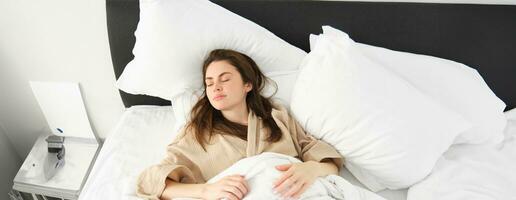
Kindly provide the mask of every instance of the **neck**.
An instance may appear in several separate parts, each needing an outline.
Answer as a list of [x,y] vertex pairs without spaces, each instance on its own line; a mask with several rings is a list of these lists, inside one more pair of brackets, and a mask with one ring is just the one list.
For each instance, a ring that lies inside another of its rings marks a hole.
[[239,124],[246,125],[248,124],[248,109],[246,104],[244,103],[243,103],[238,106],[235,106],[235,107],[228,110],[221,110],[222,115],[228,120]]

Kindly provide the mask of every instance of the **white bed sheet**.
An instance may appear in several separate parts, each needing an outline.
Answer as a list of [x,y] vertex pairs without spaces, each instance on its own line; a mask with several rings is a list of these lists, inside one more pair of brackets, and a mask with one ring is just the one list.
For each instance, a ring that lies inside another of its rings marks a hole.
[[[136,178],[141,171],[150,165],[159,162],[165,155],[166,146],[171,142],[177,131],[174,128],[175,119],[171,106],[134,106],[126,110],[115,128],[106,139],[95,163],[79,197],[80,200],[101,199],[108,199],[112,200],[121,199],[141,199],[135,196],[135,190]],[[386,190],[378,192],[378,194],[389,200],[406,200],[407,196],[407,189],[402,190]],[[366,188],[344,168],[341,172],[341,176],[356,185]]]
[[116,200],[118,199],[123,200],[140,199],[135,196],[135,187],[137,175],[145,168],[151,164],[159,162],[165,155],[165,148],[174,136],[174,126],[175,120],[171,106],[133,106],[125,111],[115,128],[106,139],[80,195],[79,199],[85,200],[102,199]]

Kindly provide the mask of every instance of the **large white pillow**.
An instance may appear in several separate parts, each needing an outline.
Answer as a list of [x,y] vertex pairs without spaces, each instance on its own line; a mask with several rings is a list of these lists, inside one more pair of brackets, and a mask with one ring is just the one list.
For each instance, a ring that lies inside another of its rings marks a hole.
[[478,72],[474,69],[460,63],[436,57],[403,52],[396,51],[364,44],[357,43],[357,47],[370,59],[381,64],[415,86],[416,88],[424,93],[440,104],[460,114],[474,125],[472,128],[460,134],[455,141],[456,144],[463,143],[475,144],[486,143],[499,144],[503,139],[503,132],[507,122],[503,112],[506,106],[506,104],[498,98],[488,86]]
[[[361,50],[356,45],[345,33],[339,31],[340,36],[321,34],[313,48],[303,61],[292,96],[291,109],[294,116],[308,133],[333,145],[345,159],[345,165],[356,178],[372,191],[379,191],[386,188],[393,189],[407,188],[427,176],[438,159],[450,146],[458,134],[471,127],[471,124],[458,114],[441,106],[430,99],[407,82],[361,54]],[[325,26],[323,30],[332,28]]]
[[[485,143],[498,144],[504,139],[503,132],[507,122],[504,112],[506,104],[496,96],[476,70],[461,63],[441,58],[425,55],[397,51],[356,42],[356,46],[360,49],[363,55],[389,69],[412,84],[418,89],[440,104],[460,114],[474,125],[472,128],[465,131],[458,136],[454,142],[456,144],[478,144]],[[332,28],[326,28],[323,34],[338,35],[340,31]],[[311,46],[316,44],[316,38],[311,36]]]
[[190,114],[193,107],[197,102],[201,96],[202,94],[202,90],[189,90],[175,97],[171,100],[172,107],[176,121],[174,130],[180,130],[186,123],[190,118]]
[[262,27],[207,0],[140,0],[140,20],[135,34],[136,42],[133,50],[134,58],[126,67],[117,82],[117,88],[132,94],[142,94],[160,97],[169,100],[187,90],[198,89],[202,87],[202,78],[201,71],[203,61],[211,50],[219,48],[230,49],[244,53],[254,59],[263,72],[298,70],[299,63],[306,54],[303,50],[289,44]]
[[[262,95],[267,97],[272,96],[274,100],[288,108],[290,104],[292,92],[296,81],[299,70],[293,70],[295,71],[272,72],[264,74],[271,79],[274,83],[270,82],[266,82]],[[184,126],[189,119],[192,108],[202,95],[202,90],[198,89],[199,90],[189,90],[177,96],[172,99],[172,105],[176,121],[175,125],[177,130]]]

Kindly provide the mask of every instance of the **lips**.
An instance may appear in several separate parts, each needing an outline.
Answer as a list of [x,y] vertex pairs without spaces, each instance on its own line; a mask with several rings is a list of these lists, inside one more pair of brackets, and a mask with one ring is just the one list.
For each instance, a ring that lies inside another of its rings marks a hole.
[[213,98],[215,100],[219,100],[225,97],[227,95],[218,95]]

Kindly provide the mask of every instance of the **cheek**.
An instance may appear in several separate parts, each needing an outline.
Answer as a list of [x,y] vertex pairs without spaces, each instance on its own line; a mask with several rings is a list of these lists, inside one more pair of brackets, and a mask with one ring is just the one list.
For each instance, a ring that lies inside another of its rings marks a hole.
[[228,86],[228,90],[230,90],[234,92],[240,93],[244,91],[244,87],[241,83],[235,82],[234,82],[229,85]]
[[210,99],[211,99],[212,95],[213,95],[209,88],[205,88],[205,92],[207,97]]
[[228,88],[227,93],[230,94],[231,94],[231,96],[237,97],[241,95],[239,94],[243,91],[239,90],[241,89],[237,87],[230,87],[232,88]]

